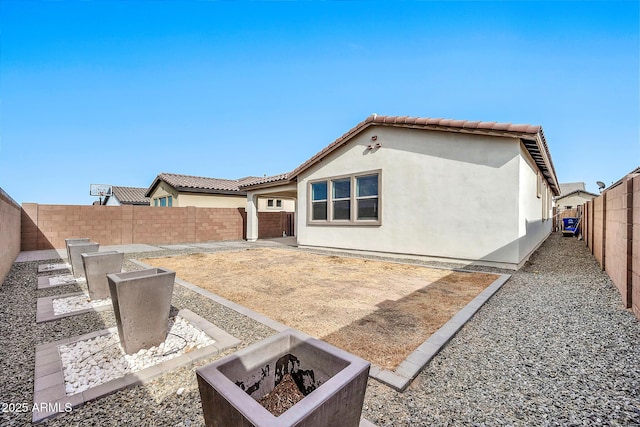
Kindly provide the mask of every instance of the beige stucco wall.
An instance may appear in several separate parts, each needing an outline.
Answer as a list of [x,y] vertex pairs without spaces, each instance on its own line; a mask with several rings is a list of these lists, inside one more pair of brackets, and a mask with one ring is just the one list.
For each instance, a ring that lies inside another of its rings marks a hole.
[[[368,129],[298,178],[298,244],[309,246],[319,246],[484,261],[491,263],[517,264],[521,257],[522,223],[527,224],[520,218],[520,210],[529,212],[532,219],[536,203],[527,196],[520,197],[521,146],[518,139],[444,132],[394,128],[374,127]],[[307,185],[310,180],[378,169],[382,170],[381,197],[381,226],[367,226],[307,225],[308,200]],[[373,151],[366,150],[374,134],[383,147]],[[537,216],[541,217],[542,207],[537,205]],[[535,180],[532,190],[536,199]],[[521,183],[528,188],[530,183]]]
[[592,200],[594,197],[589,195],[585,193],[576,193],[576,194],[565,197],[556,201],[556,205],[558,209],[562,210],[566,208],[566,206],[571,206],[574,210],[578,206],[583,204],[588,201]]
[[[295,201],[291,199],[286,199],[275,197],[270,197],[266,198],[258,198],[258,212],[276,212],[280,211],[293,212],[295,211]],[[276,208],[275,206],[275,200],[282,200],[282,208]],[[268,207],[267,204],[268,199],[274,199],[274,207]]]
[[246,208],[246,195],[240,195],[238,196],[234,195],[188,194],[180,194],[178,197],[179,205],[177,206],[184,207],[189,206],[204,207],[227,208]]
[[246,195],[226,195],[198,193],[181,193],[176,190],[165,182],[161,181],[151,194],[150,201],[151,206],[154,206],[154,199],[171,195],[173,198],[172,203],[172,207],[185,207],[189,206],[219,208],[233,208],[246,207]]
[[520,144],[519,171],[519,205],[518,218],[519,230],[517,243],[518,249],[518,262],[526,260],[530,255],[548,236],[552,229],[552,194],[547,182],[543,179],[540,179],[541,189],[538,197],[538,183],[539,172],[533,160],[524,146]]
[[172,187],[163,181],[160,181],[153,191],[150,196],[150,206],[154,206],[154,199],[157,199],[161,197],[165,197],[169,195],[173,197],[172,206],[179,206],[177,201],[179,193]]

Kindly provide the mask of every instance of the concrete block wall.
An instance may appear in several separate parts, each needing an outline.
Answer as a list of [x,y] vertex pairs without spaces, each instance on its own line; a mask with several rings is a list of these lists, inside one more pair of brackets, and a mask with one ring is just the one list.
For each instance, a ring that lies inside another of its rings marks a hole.
[[606,215],[605,258],[605,270],[616,286],[621,295],[625,307],[631,307],[631,293],[627,282],[628,264],[630,260],[628,258],[628,242],[631,236],[628,233],[627,209],[628,187],[627,183],[632,181],[624,181],[623,183],[607,192],[606,199]]
[[286,227],[287,212],[258,212],[258,238],[266,238],[283,237],[283,232],[287,232]]
[[142,243],[149,244],[168,244],[190,242],[202,242],[212,240],[240,240],[243,236],[243,219],[241,210],[235,208],[157,207],[123,205],[117,206],[40,205],[26,202],[22,207],[22,229],[21,244],[22,250],[35,250],[57,248],[64,248],[64,238],[87,237],[103,245],[112,245]]
[[606,190],[598,197],[584,205],[584,212],[588,217],[585,223],[585,241],[595,258],[610,277],[621,295],[621,300],[624,307],[632,309],[636,317],[640,318],[640,174],[625,176],[617,186]]
[[244,222],[243,220],[244,208],[219,208],[217,209],[196,209],[195,226],[195,241],[224,240],[237,240],[243,238],[244,230]]
[[631,240],[631,279],[632,309],[637,318],[640,319],[640,175],[632,178],[632,190],[633,194],[631,220],[632,225]]
[[1,286],[13,263],[20,251],[21,245],[21,206],[11,198],[5,191],[0,188],[0,286]]
[[592,224],[593,228],[592,232],[593,234],[593,245],[592,252],[602,268],[604,268],[604,246],[605,226],[604,222],[605,216],[604,204],[605,196],[601,195],[593,200],[593,206],[594,220]]

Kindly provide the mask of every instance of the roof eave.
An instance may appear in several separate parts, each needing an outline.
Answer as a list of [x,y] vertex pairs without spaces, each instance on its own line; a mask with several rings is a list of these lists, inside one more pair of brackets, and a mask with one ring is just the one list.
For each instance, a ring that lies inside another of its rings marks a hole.
[[526,130],[536,130],[536,132],[529,131],[503,130],[446,126],[435,124],[401,123],[391,122],[375,122],[375,116],[369,116],[367,119],[360,123],[298,167],[290,175],[290,180],[297,179],[300,174],[312,167],[323,161],[323,159],[341,147],[346,145],[349,141],[365,130],[372,126],[382,126],[421,129],[422,130],[444,131],[458,133],[526,139],[535,139],[538,149],[543,156],[543,169],[547,170],[545,177],[555,195],[560,195],[559,186],[556,175],[544,137],[544,135],[541,127],[531,126]]
[[287,179],[285,180],[281,180],[262,183],[242,186],[241,185],[241,189],[248,191],[256,190],[261,189],[278,187],[288,185],[296,182],[296,179]]
[[[160,178],[160,175],[158,175],[154,180],[150,187],[148,189],[146,193],[145,192],[145,197],[150,197],[153,192],[154,191],[156,186],[158,185],[160,181],[162,181],[164,180]],[[166,183],[169,185],[171,184]]]
[[174,187],[178,192],[183,193],[217,194],[222,195],[229,195],[246,196],[246,191],[227,190],[217,189],[210,189],[187,187]]

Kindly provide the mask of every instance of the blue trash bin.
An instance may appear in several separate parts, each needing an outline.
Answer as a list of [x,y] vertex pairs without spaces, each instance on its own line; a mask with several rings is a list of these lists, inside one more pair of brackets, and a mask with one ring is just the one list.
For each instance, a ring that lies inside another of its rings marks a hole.
[[562,218],[563,224],[563,235],[574,235],[577,231],[578,222],[578,218],[575,218],[569,217],[567,218]]

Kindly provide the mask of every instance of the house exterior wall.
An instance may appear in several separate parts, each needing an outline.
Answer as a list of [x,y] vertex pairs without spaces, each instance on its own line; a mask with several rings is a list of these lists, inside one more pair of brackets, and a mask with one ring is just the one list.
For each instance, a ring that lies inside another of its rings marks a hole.
[[10,270],[21,248],[21,207],[5,192],[0,187],[0,287],[6,276]]
[[518,262],[527,259],[530,255],[548,236],[552,230],[552,193],[547,183],[541,176],[533,160],[524,146],[520,144],[519,169],[519,186],[518,197],[519,201],[518,216],[519,231],[518,242]]
[[246,208],[246,195],[234,195],[195,193],[180,192],[175,189],[164,181],[160,181],[150,196],[150,206],[155,207],[154,203],[154,199],[158,199],[162,197],[172,196],[172,207],[186,207],[190,206],[216,208]]
[[[514,265],[519,263],[523,252],[534,245],[528,243],[525,249],[520,249],[523,232],[520,211],[536,210],[539,219],[542,211],[540,205],[527,206],[530,196],[520,199],[521,147],[518,139],[423,130],[375,127],[367,129],[298,177],[298,244],[304,246],[317,246],[481,261]],[[308,182],[314,180],[347,174],[381,170],[380,206],[381,224],[376,226],[309,225],[307,221],[308,209]],[[366,150],[374,134],[382,145],[380,149]],[[551,225],[546,225],[535,233],[537,240]]]
[[593,197],[588,195],[584,193],[576,193],[576,194],[562,198],[556,200],[556,205],[560,211],[566,208],[566,206],[570,206],[575,209],[576,207],[585,203],[593,199]]
[[119,200],[115,195],[111,195],[107,201],[108,202],[104,205],[107,206],[120,206],[121,204]]
[[177,199],[177,206],[174,202],[174,206],[186,207],[187,206],[205,207],[218,208],[246,208],[246,195],[231,195],[203,194],[180,193]]
[[154,206],[154,200],[159,198],[168,196],[172,196],[172,206],[180,206],[178,203],[178,199],[179,193],[172,186],[161,180],[150,195],[150,206]]
[[[286,199],[275,197],[270,197],[266,198],[258,198],[258,212],[280,212],[282,211],[287,212],[295,212],[295,201],[291,199]],[[268,207],[267,203],[268,199],[278,200],[282,200],[282,208],[272,207]],[[245,203],[246,205],[246,198]]]

